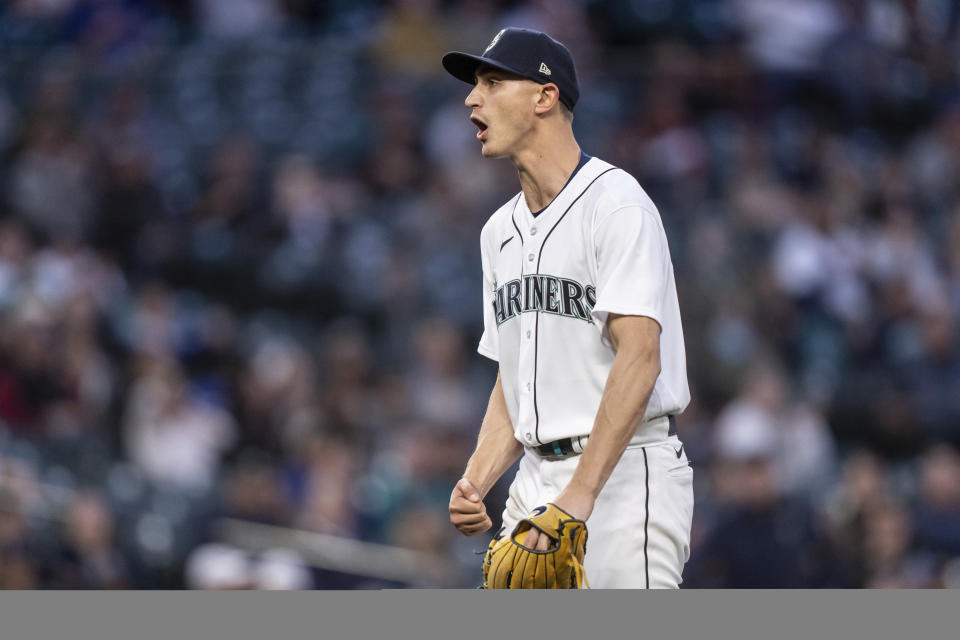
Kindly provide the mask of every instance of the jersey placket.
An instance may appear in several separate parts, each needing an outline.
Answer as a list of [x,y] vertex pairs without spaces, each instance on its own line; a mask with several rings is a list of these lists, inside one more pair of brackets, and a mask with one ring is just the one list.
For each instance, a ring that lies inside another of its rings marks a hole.
[[[521,427],[518,434],[526,445],[542,444],[537,440],[537,425],[539,417],[539,409],[536,396],[538,312],[533,311],[520,314],[520,344],[518,362],[518,374],[520,422]],[[519,222],[518,233],[522,242],[522,261],[520,277],[524,303],[526,305],[525,277],[536,273],[542,243],[537,221],[528,226],[522,216],[515,216],[515,222]]]

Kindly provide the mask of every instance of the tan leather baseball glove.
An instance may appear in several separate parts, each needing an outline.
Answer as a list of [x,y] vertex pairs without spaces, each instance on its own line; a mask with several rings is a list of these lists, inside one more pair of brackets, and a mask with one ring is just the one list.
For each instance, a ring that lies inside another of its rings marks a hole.
[[[526,519],[520,521],[510,535],[491,541],[483,563],[483,589],[521,588],[528,589],[552,589],[589,588],[584,570],[587,530],[585,522],[575,518],[552,503],[535,508]],[[550,546],[546,551],[540,551],[526,548],[521,545],[532,526],[550,538]]]

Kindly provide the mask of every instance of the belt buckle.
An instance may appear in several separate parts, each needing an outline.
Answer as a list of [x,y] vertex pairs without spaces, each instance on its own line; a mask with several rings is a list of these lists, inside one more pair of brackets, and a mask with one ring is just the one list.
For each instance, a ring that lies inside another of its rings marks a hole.
[[554,443],[545,443],[540,445],[537,445],[534,449],[540,457],[546,460],[551,460],[558,459],[557,455],[553,451],[550,445]]
[[[580,454],[573,449],[573,438],[565,438],[540,445],[535,448],[538,453],[543,459],[550,460],[561,460],[578,455]],[[564,451],[564,441],[569,441],[569,451]]]

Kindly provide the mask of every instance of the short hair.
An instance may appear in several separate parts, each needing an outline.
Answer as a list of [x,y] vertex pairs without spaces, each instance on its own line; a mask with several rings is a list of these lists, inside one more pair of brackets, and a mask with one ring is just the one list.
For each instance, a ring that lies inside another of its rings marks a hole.
[[569,109],[566,105],[561,102],[558,102],[560,109],[561,113],[568,121],[572,122],[574,118],[574,115],[571,109]]

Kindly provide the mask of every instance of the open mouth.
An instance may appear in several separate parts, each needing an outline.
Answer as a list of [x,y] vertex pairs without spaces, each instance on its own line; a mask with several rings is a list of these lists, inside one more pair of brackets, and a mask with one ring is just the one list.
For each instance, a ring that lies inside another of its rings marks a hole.
[[471,116],[470,120],[478,127],[478,131],[476,135],[479,140],[485,140],[487,133],[488,129],[488,125],[476,116]]

